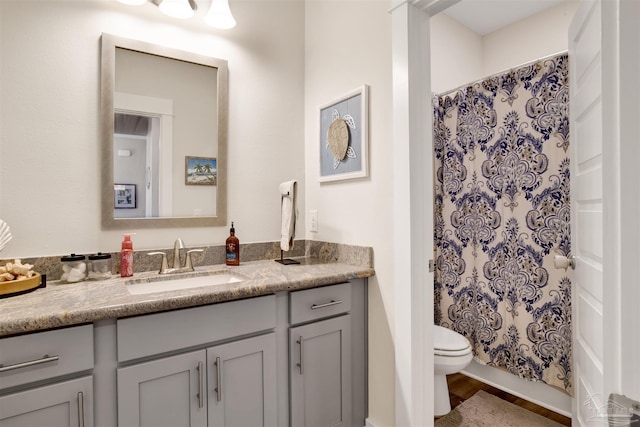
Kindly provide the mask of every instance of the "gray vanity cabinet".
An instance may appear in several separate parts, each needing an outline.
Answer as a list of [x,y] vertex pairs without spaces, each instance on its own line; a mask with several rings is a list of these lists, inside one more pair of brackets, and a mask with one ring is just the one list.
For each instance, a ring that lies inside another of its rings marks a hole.
[[93,377],[90,373],[94,366],[94,358],[93,325],[84,325],[0,339],[0,427],[11,426],[84,427],[94,426],[93,413]]
[[225,427],[230,426],[275,426],[277,421],[275,318],[276,314],[275,295],[267,296],[118,320],[118,362],[129,365],[117,368],[118,425],[123,427],[152,426],[156,427],[193,426]]
[[127,427],[146,426],[208,426],[212,427],[235,426],[276,426],[276,406],[275,333],[258,336],[187,353],[142,363],[118,369],[118,425]]
[[234,426],[277,426],[276,361],[276,337],[274,332],[264,335],[207,348],[208,372],[208,399],[209,427]]
[[205,382],[206,350],[192,352],[142,363],[118,369],[117,373],[118,389],[118,425],[130,427],[143,426],[176,426],[203,427],[207,425],[206,397],[198,394],[206,387]]
[[351,425],[351,378],[350,359],[351,319],[349,314],[290,329],[291,367],[290,375],[291,381],[291,426],[308,426],[321,427],[326,426],[347,427]]
[[290,427],[312,426],[316,427],[331,426],[363,426],[366,413],[366,322],[365,318],[366,290],[362,279],[350,283],[328,286],[290,293],[290,322],[289,337],[290,359],[289,364],[290,386]]
[[93,383],[92,376],[81,378],[40,387],[0,397],[0,427],[36,426],[59,427],[93,427]]
[[79,427],[192,426],[215,427],[237,426],[246,427],[274,426],[281,427],[364,426],[367,413],[366,279],[354,279],[350,282],[296,291],[284,291],[269,295],[122,318],[102,319],[94,323],[8,337],[0,338],[0,427],[16,426]]

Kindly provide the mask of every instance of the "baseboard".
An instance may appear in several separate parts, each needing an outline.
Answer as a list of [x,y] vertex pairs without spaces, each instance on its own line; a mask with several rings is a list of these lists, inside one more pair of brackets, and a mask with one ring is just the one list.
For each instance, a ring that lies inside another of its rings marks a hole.
[[527,381],[509,373],[496,368],[480,364],[474,360],[465,370],[461,371],[461,373],[470,377],[524,399],[550,410],[571,418],[571,406],[572,398],[566,394],[552,387],[542,383]]
[[368,418],[366,419],[365,420],[365,427],[378,427]]

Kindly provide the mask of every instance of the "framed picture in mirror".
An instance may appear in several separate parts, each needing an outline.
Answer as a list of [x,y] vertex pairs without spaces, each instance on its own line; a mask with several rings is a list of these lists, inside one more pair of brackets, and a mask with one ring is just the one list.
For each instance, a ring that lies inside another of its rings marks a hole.
[[217,185],[217,158],[185,156],[185,185]]
[[114,207],[117,209],[124,209],[128,208],[132,209],[136,208],[136,184],[114,184]]

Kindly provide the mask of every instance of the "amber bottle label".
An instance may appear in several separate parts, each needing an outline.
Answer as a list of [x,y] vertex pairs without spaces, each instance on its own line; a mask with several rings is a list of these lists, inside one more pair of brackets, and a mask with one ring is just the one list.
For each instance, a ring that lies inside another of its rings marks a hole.
[[231,243],[227,244],[226,253],[227,251],[227,258],[231,258],[235,259],[236,257],[236,246],[234,243]]
[[230,242],[226,244],[226,264],[229,265],[238,265],[239,263],[239,249],[237,244],[233,242]]

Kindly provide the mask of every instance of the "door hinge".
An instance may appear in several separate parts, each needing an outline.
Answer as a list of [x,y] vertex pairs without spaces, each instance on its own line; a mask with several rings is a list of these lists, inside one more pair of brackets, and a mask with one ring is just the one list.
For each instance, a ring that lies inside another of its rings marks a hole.
[[431,258],[428,262],[428,264],[429,272],[432,273],[434,272],[434,260],[432,259]]

